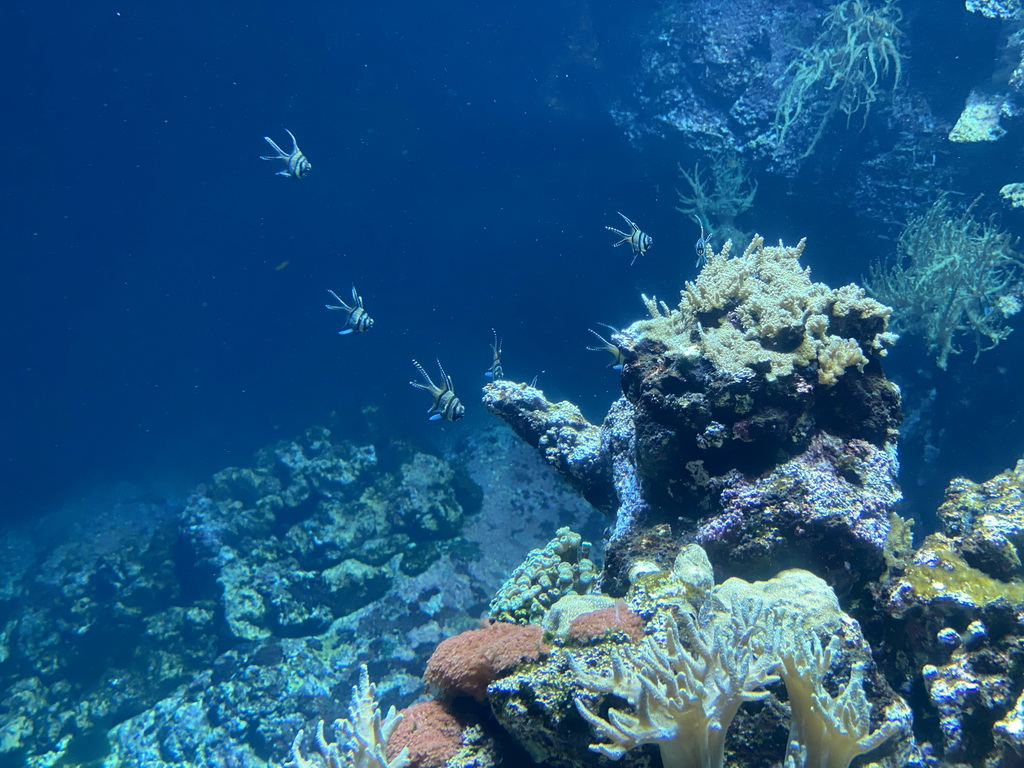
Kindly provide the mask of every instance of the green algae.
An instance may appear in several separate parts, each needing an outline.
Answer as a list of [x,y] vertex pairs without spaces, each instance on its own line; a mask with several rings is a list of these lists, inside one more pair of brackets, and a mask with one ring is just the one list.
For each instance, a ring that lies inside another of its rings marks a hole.
[[926,545],[921,550],[929,555],[928,562],[917,562],[909,564],[901,580],[911,586],[920,599],[928,601],[948,597],[955,598],[979,608],[1002,598],[1014,605],[1024,603],[1024,583],[1018,580],[1004,581],[994,578],[971,566],[948,545],[930,546]]

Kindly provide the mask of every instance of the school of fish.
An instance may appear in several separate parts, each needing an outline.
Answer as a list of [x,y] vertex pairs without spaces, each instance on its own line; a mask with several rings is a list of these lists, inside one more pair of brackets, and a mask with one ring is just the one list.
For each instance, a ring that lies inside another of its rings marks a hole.
[[[439,360],[440,385],[434,383],[424,368],[414,359],[413,364],[424,381],[409,381],[412,387],[426,391],[432,396],[433,402],[427,413],[429,420],[454,422],[463,418],[466,409],[455,393],[452,379],[444,370]],[[325,305],[327,309],[344,312],[345,322],[338,335],[365,333],[373,328],[374,320],[365,310],[362,297],[352,285],[350,305],[332,290],[327,289],[335,303]],[[277,154],[261,157],[262,161],[284,161],[285,169],[274,174],[296,179],[306,178],[313,166],[300,149],[294,135],[290,130],[284,129],[292,140],[292,149],[287,152],[268,136],[263,138]],[[653,244],[653,238],[622,212],[616,212],[630,227],[629,233],[609,226],[604,228],[622,237],[612,247],[629,244],[633,256],[631,267],[639,256],[646,254]],[[621,370],[625,362],[625,354],[615,338],[623,333],[612,326],[605,325],[612,331],[610,341],[592,329],[587,330],[601,342],[598,346],[588,346],[588,350],[608,352],[613,356],[607,367],[617,371]],[[493,328],[492,364],[483,374],[494,382],[505,378],[501,359],[502,342]],[[709,250],[710,233],[706,238],[701,226],[701,236],[696,245],[699,268],[706,257],[705,252]],[[277,269],[283,268],[288,262],[284,262]]]

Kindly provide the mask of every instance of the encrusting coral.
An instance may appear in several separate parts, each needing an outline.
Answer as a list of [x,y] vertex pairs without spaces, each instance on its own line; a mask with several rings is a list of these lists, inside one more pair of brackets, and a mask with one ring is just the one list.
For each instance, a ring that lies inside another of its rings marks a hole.
[[532,550],[524,561],[505,582],[490,603],[489,615],[492,620],[525,624],[539,622],[553,605],[566,595],[588,595],[597,587],[598,568],[588,557],[591,545],[566,526],[557,530],[555,536],[545,547]]
[[921,336],[939,368],[945,370],[950,356],[963,352],[957,341],[959,336],[973,337],[976,346],[975,361],[981,352],[994,348],[1012,332],[1006,321],[1024,307],[1024,257],[1016,249],[1017,241],[1010,233],[999,228],[993,220],[979,221],[972,215],[978,199],[961,212],[956,212],[947,195],[943,195],[922,215],[910,220],[900,238],[895,262],[890,265],[877,264],[871,265],[868,289],[872,294],[893,307],[893,325],[898,331]]
[[[852,284],[833,291],[821,283],[811,283],[808,269],[801,268],[799,262],[806,243],[802,239],[795,247],[765,246],[762,238],[756,235],[740,258],[731,258],[731,243],[726,243],[721,252],[712,255],[696,280],[686,285],[676,311],[652,298],[643,297],[652,319],[635,323],[629,330],[632,335],[666,343],[669,357],[680,361],[705,355],[726,373],[763,372],[769,381],[793,374],[795,368],[815,367],[819,384],[832,385],[852,366],[862,371],[870,356],[884,356],[897,337],[886,331],[890,310]],[[861,320],[860,336],[846,337],[842,334],[853,329],[845,319],[851,315]],[[699,346],[693,343],[694,334],[699,338]]]
[[377,701],[376,687],[370,682],[366,665],[360,667],[359,681],[353,689],[348,719],[338,719],[334,725],[339,739],[335,742],[327,742],[322,719],[318,724],[316,743],[319,754],[311,760],[304,757],[301,750],[305,731],[299,730],[292,744],[291,758],[284,768],[381,768],[405,768],[410,765],[408,749],[404,749],[388,760],[385,751],[386,743],[400,723],[402,718],[392,705],[387,715],[382,719]]
[[450,759],[455,756],[462,746],[463,725],[444,701],[429,700],[415,704],[401,711],[402,719],[387,742],[386,754],[390,757],[397,757],[404,749],[408,754],[411,768],[443,768]]
[[488,685],[520,664],[535,661],[550,649],[543,643],[544,631],[539,625],[496,622],[482,629],[470,630],[445,639],[437,647],[428,661],[424,676],[425,681],[439,688],[444,695],[452,697],[466,694],[482,701]]

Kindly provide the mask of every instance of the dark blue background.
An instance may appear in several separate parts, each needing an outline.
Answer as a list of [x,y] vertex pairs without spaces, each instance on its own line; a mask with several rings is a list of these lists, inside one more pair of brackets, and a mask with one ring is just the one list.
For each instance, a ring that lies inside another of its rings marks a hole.
[[[645,4],[526,3],[239,4],[181,3],[159,6],[41,2],[0,10],[8,44],[0,46],[4,106],[0,254],[3,366],[2,457],[4,518],[37,515],[97,485],[133,478],[185,488],[225,465],[243,464],[264,443],[333,418],[341,433],[360,434],[368,417],[378,434],[442,441],[488,420],[475,397],[490,359],[491,327],[504,337],[506,374],[539,383],[553,398],[571,398],[598,421],[619,389],[602,356],[584,350],[598,321],[623,325],[642,316],[641,291],[674,301],[683,280],[693,277],[693,226],[675,211],[676,161],[693,159],[636,152],[611,122],[607,108],[634,77]],[[1019,457],[1019,335],[974,367],[966,354],[943,382],[936,413],[948,435],[931,494],[953,473],[992,474]],[[857,224],[784,183],[762,185],[754,225],[770,240],[810,235],[807,257],[816,278],[835,284],[858,279],[884,244],[858,243]],[[464,423],[441,426],[424,421],[430,397],[409,387],[415,356],[433,373],[435,356],[444,363],[469,411]],[[354,282],[378,324],[370,335],[338,337],[342,316],[323,309],[329,287],[345,297]],[[283,165],[260,162],[266,134],[286,146],[285,127],[293,130],[314,168],[302,182],[273,175]],[[631,269],[627,250],[609,248],[621,209],[655,236],[655,248]],[[929,364],[908,345],[890,361],[892,375],[918,381]]]

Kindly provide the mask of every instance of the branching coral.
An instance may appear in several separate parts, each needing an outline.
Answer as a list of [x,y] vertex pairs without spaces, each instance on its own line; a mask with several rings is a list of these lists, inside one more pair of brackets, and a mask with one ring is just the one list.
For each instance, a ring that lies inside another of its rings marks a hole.
[[847,768],[854,758],[876,748],[898,732],[896,722],[888,722],[873,732],[870,727],[870,706],[863,689],[864,668],[858,663],[851,667],[849,679],[836,696],[831,696],[821,684],[839,653],[841,642],[835,635],[824,649],[816,634],[794,633],[786,635],[779,653],[779,672],[785,683],[791,706],[791,723],[789,739],[792,761],[803,768]]
[[669,617],[662,642],[650,636],[636,649],[613,653],[614,667],[611,676],[577,667],[575,671],[591,690],[620,695],[636,707],[634,713],[611,709],[607,720],[592,712],[577,698],[578,712],[595,727],[596,734],[612,743],[592,745],[592,749],[616,760],[637,745],[657,743],[664,768],[717,767],[724,765],[725,734],[743,702],[761,700],[769,694],[764,687],[779,679],[772,674],[775,659],[760,652],[765,644],[756,637],[767,630],[761,620],[764,607],[751,600],[742,600],[724,620],[713,621],[701,632],[691,614],[682,614],[685,634],[691,639],[692,651],[683,646],[677,623]]
[[[645,744],[658,744],[664,768],[719,768],[724,765],[726,731],[743,703],[767,698],[767,687],[783,678],[792,708],[788,765],[810,768],[846,768],[855,757],[871,751],[907,727],[902,702],[896,702],[897,715],[875,730],[871,730],[871,708],[864,690],[866,651],[858,646],[856,624],[842,614],[834,592],[822,580],[806,571],[788,570],[765,582],[750,583],[734,578],[711,590],[696,617],[683,610],[678,624],[671,612],[663,615],[661,628],[637,645],[610,649],[612,663],[591,668],[570,659],[570,664],[585,688],[594,693],[614,694],[631,705],[628,711],[611,707],[603,718],[577,699],[577,709],[604,742],[591,745],[591,749],[616,760],[635,747]],[[829,695],[822,681],[849,662],[851,674],[836,696]],[[832,638],[823,650],[818,634]]]
[[305,732],[300,730],[295,737],[291,750],[291,758],[284,768],[384,768],[405,768],[410,765],[408,749],[403,749],[389,760],[385,753],[385,744],[403,719],[392,706],[386,717],[382,720],[376,696],[376,688],[369,680],[367,668],[364,664],[360,669],[358,684],[353,689],[348,719],[338,719],[334,727],[340,738],[338,742],[328,742],[325,737],[323,720],[319,721],[316,739],[319,755],[307,760],[300,751]]
[[695,164],[692,175],[679,164],[680,175],[690,186],[690,194],[677,190],[680,205],[675,210],[692,217],[706,230],[708,238],[718,247],[730,239],[739,239],[742,235],[735,223],[735,218],[748,210],[753,204],[757,189],[757,181],[752,181],[744,168],[738,155],[734,153],[718,152],[710,157],[710,179],[705,179],[700,163]]
[[978,200],[957,214],[947,196],[943,194],[926,213],[910,221],[900,238],[895,262],[887,267],[879,262],[871,266],[867,287],[877,298],[893,307],[893,323],[897,330],[918,335],[924,339],[938,366],[945,371],[950,355],[963,352],[956,342],[959,335],[973,336],[976,347],[975,361],[981,352],[994,348],[1012,332],[1006,320],[1022,309],[1021,293],[1024,276],[1024,257],[1016,251],[1017,240],[991,220],[980,222],[972,214]]
[[901,54],[898,45],[902,15],[894,0],[886,0],[880,8],[874,8],[863,0],[843,0],[832,7],[823,23],[823,30],[816,40],[791,63],[786,72],[790,79],[780,97],[774,123],[778,144],[782,144],[791,128],[798,123],[818,124],[803,156],[810,156],[831,119],[837,112],[847,115],[847,121],[863,109],[865,122],[872,104],[878,99],[882,81],[891,75],[893,89],[898,85],[901,75]]

